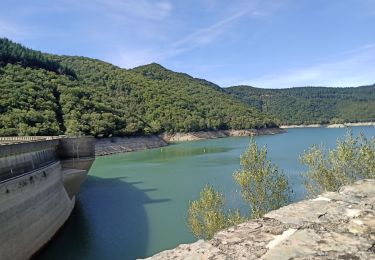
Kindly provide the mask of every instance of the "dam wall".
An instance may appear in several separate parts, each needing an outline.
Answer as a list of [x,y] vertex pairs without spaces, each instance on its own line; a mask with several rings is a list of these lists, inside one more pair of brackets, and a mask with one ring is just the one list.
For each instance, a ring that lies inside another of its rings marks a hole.
[[74,206],[74,200],[70,199],[63,185],[61,166],[60,162],[56,161],[50,165],[42,168],[32,173],[10,181],[0,186],[0,259],[4,260],[11,259],[28,259],[47,242],[51,239],[68,218]]
[[30,137],[26,138],[11,137],[7,138],[0,138],[0,260],[7,260],[28,259],[48,242],[67,220],[75,204],[75,195],[79,190],[80,186],[85,179],[88,171],[93,163],[95,151],[94,147],[95,141],[93,137],[75,137],[71,138],[63,137]]

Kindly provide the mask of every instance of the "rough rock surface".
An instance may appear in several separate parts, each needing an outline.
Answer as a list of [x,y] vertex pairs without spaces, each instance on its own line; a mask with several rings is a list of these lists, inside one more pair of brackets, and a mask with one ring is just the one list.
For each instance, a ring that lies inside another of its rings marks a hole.
[[169,134],[165,133],[160,135],[162,139],[168,142],[194,141],[195,140],[208,139],[221,138],[233,136],[250,136],[265,135],[269,135],[281,133],[285,132],[285,130],[278,128],[265,128],[263,129],[255,129],[233,130],[226,130],[208,131],[204,131],[184,133],[179,133]]
[[353,185],[342,187],[338,193],[330,192],[321,195],[315,199],[302,201],[268,213],[262,218],[238,225],[217,233],[211,241],[200,240],[191,244],[183,244],[172,250],[164,251],[149,258],[154,260],[163,259],[272,259],[354,259],[375,259],[375,179],[358,181]]

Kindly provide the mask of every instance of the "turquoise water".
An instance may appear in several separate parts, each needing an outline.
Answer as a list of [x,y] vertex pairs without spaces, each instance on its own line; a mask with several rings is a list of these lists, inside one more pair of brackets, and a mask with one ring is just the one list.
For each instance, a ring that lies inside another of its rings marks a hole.
[[[232,174],[239,166],[239,156],[247,148],[249,137],[234,137],[181,143],[162,148],[97,158],[78,196],[77,204],[70,218],[54,240],[42,252],[36,259],[81,259],[131,259],[149,256],[162,250],[172,248],[179,244],[195,241],[186,225],[186,213],[189,201],[197,198],[203,185],[210,183],[217,189],[225,193],[227,202],[230,207],[245,207],[238,198],[238,187],[233,183]],[[259,145],[267,145],[269,159],[280,166],[289,177],[295,193],[294,200],[303,199],[304,193],[298,175],[304,169],[298,160],[299,155],[312,144],[324,144],[330,147],[335,145],[336,139],[345,135],[346,129],[305,128],[301,129],[289,129],[287,133],[270,136],[261,136],[255,138]],[[352,127],[354,135],[362,131],[369,137],[375,135],[375,127]]]

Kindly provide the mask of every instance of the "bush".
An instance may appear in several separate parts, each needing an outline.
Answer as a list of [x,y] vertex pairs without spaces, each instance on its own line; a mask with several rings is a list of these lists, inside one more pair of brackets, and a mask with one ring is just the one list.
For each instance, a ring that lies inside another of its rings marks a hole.
[[350,184],[359,179],[371,178],[375,178],[375,139],[368,140],[362,133],[357,137],[353,137],[352,133],[349,131],[344,139],[338,139],[336,149],[327,149],[322,146],[319,147],[315,145],[313,146],[302,155],[300,159],[302,163],[308,165],[308,171],[303,174],[304,184],[310,196],[315,196],[323,192],[330,191],[337,191],[341,186]]
[[214,190],[212,186],[206,185],[201,192],[198,200],[190,202],[188,213],[188,224],[193,234],[198,238],[210,239],[218,231],[227,227],[241,223],[250,218],[257,218],[262,216],[269,211],[276,209],[288,203],[290,198],[291,193],[286,176],[274,165],[266,159],[267,151],[266,147],[259,150],[255,141],[251,140],[249,147],[241,157],[241,169],[234,173],[234,178],[241,188],[241,194],[243,198],[249,205],[251,209],[251,213],[246,216],[242,216],[239,210],[229,211],[225,211],[225,202],[223,194]]
[[266,213],[281,207],[289,202],[291,194],[291,190],[289,187],[288,181],[284,173],[268,160],[267,159],[267,148],[265,147],[259,149],[255,141],[251,140],[249,147],[241,157],[240,163],[242,168],[234,173],[234,178],[241,188],[241,194],[243,198],[249,205],[251,209],[251,218],[257,218],[261,217]]

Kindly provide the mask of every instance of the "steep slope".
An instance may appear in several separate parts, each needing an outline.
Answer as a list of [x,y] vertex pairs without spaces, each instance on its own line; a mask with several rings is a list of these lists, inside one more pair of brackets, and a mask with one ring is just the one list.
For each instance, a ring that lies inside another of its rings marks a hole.
[[34,51],[5,39],[0,39],[0,86],[2,93],[0,97],[0,135],[45,135],[66,133],[71,134],[81,133],[96,135],[133,135],[166,132],[183,132],[203,130],[259,128],[275,126],[274,120],[250,106],[234,98],[216,85],[207,81],[193,78],[186,74],[172,72],[157,64],[151,64],[131,70],[125,70],[102,61],[81,57],[59,56]]
[[375,85],[370,86],[366,86],[350,88],[306,87],[293,88],[285,89],[263,89],[246,86],[237,86],[224,89],[236,98],[249,104],[264,112],[268,113],[279,119],[279,124],[316,124],[352,122],[371,121],[375,121]]

